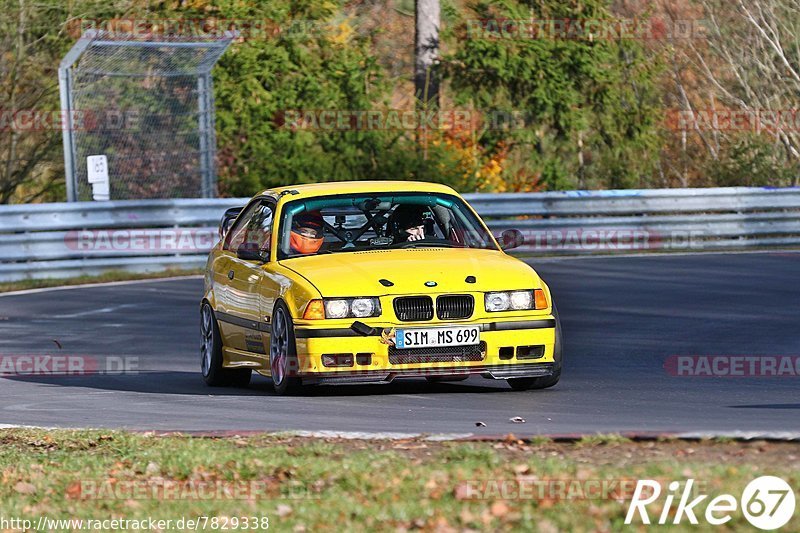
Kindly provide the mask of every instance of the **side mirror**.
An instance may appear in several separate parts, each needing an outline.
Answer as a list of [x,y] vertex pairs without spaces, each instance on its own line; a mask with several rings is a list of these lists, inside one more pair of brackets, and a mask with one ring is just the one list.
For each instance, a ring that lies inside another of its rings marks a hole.
[[507,229],[502,232],[500,238],[501,249],[505,251],[516,248],[524,244],[524,236],[520,230],[512,228],[513,229]]
[[219,237],[221,241],[225,236],[233,223],[240,213],[244,208],[244,206],[228,208],[223,215],[219,225]]
[[237,249],[237,258],[244,260],[251,261],[258,261],[262,263],[266,261],[264,255],[255,243],[242,243]]

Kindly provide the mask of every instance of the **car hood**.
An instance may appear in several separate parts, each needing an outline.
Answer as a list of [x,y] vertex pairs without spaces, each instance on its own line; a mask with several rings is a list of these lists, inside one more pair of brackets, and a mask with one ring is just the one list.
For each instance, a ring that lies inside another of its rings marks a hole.
[[[403,250],[382,250],[336,253],[294,258],[280,263],[306,278],[326,297],[363,296],[375,296],[405,294],[467,292],[539,288],[541,284],[539,277],[530,266],[500,251],[476,249],[415,248]],[[380,283],[381,279],[390,281],[393,285],[387,287]],[[475,276],[475,283],[466,282],[467,276]],[[425,282],[435,282],[436,286],[428,287]]]

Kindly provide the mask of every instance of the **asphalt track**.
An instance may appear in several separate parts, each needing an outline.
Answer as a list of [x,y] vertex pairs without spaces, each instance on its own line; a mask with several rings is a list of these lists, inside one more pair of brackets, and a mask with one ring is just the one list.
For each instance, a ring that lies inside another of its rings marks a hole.
[[[564,329],[566,366],[560,385],[545,391],[512,392],[505,383],[475,378],[460,383],[430,384],[423,380],[399,380],[389,385],[316,387],[300,397],[275,397],[268,379],[256,376],[248,389],[208,389],[199,375],[198,303],[203,280],[194,278],[0,295],[0,356],[39,354],[91,356],[102,362],[107,357],[137,357],[139,374],[71,376],[7,376],[0,379],[0,425],[125,428],[148,430],[223,431],[284,430],[494,435],[623,433],[800,434],[800,377],[735,378],[675,377],[664,368],[670,355],[800,355],[800,252],[761,253],[645,256],[530,260],[556,294]],[[511,423],[510,417],[522,417],[526,423]]]

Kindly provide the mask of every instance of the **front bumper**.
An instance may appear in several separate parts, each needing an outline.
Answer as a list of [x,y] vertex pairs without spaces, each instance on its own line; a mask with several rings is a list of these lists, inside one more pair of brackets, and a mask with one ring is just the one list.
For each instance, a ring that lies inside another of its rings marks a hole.
[[[374,331],[370,334],[359,333],[350,328],[313,327],[307,324],[298,324],[295,328],[298,357],[296,375],[311,383],[388,383],[397,378],[410,377],[458,375],[479,375],[492,379],[506,379],[518,377],[539,377],[552,375],[556,362],[554,358],[555,320],[554,316],[540,316],[501,321],[461,322],[453,323],[388,325],[372,323],[368,324]],[[437,360],[426,361],[424,356],[411,363],[393,364],[390,359],[390,347],[381,333],[392,328],[444,327],[452,325],[476,325],[480,327],[481,354],[479,360],[463,360],[457,357],[447,361]],[[343,367],[327,367],[322,364],[322,354],[353,354],[353,366]],[[524,358],[517,350],[521,347],[540,347],[541,355],[534,358]],[[370,354],[368,364],[357,364],[355,354]]]
[[440,368],[406,369],[356,371],[309,375],[303,378],[309,384],[331,385],[340,384],[389,384],[397,378],[411,378],[445,376],[470,376],[477,375],[488,379],[503,380],[511,378],[538,377],[550,377],[554,371],[554,363],[528,363],[526,364],[511,364],[487,366],[468,366]]

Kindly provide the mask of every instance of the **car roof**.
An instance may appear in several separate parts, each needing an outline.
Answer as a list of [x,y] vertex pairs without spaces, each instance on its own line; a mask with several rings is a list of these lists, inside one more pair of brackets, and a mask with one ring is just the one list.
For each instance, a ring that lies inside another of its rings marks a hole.
[[295,199],[299,196],[306,197],[324,196],[336,194],[374,193],[397,192],[412,192],[435,193],[457,194],[451,187],[441,184],[417,181],[374,181],[346,181],[303,184],[274,188],[263,191],[260,195],[273,195],[280,196],[283,192],[297,191],[292,195]]

